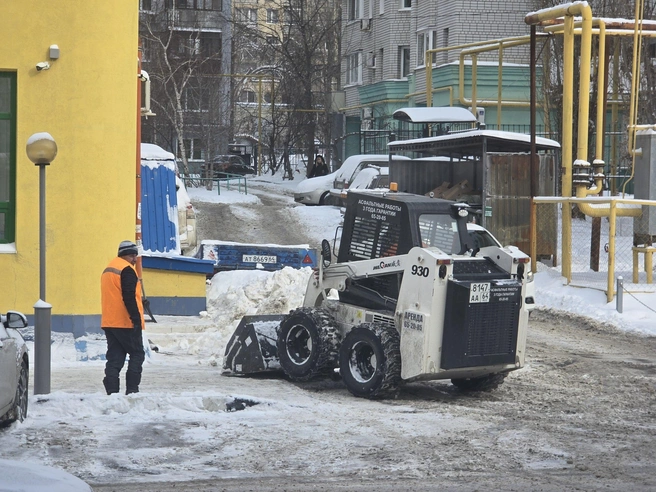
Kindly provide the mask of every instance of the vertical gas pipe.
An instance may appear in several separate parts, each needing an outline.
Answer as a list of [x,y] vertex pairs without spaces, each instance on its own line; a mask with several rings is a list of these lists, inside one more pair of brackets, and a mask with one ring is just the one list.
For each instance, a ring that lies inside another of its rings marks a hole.
[[[574,71],[573,54],[574,42],[573,23],[573,16],[579,14],[582,18],[582,30],[581,41],[578,128],[578,140],[576,165],[583,167],[587,164],[588,126],[589,101],[590,93],[590,69],[592,22],[592,13],[589,4],[584,1],[579,1],[530,13],[525,18],[525,22],[529,25],[534,25],[546,20],[555,19],[564,16],[563,108],[562,177],[562,196],[568,198],[572,196],[572,148],[573,116],[573,75]],[[563,258],[562,265],[562,274],[570,283],[571,279],[571,214],[564,210],[562,229]]]

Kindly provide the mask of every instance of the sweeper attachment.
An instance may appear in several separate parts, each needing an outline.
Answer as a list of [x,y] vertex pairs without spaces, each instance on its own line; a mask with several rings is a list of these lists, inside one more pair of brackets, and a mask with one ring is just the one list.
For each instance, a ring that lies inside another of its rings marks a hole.
[[530,258],[515,247],[503,247],[490,235],[489,241],[481,241],[482,227],[468,228],[469,211],[466,204],[404,193],[363,193],[349,192],[337,262],[332,263],[331,246],[324,239],[319,263],[308,283],[303,306],[285,315],[244,317],[227,346],[224,361],[224,374],[244,375],[273,370],[282,371],[292,380],[304,381],[339,371],[347,389],[356,396],[371,398],[394,396],[402,382],[421,380],[448,379],[461,390],[491,390],[501,383],[509,372],[521,368],[524,363],[528,311],[525,300],[530,276]]

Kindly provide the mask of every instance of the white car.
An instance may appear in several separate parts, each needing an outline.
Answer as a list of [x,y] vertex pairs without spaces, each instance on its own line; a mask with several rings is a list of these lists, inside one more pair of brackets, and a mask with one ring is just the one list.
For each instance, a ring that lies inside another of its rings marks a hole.
[[0,427],[6,426],[17,420],[22,422],[27,415],[28,399],[29,361],[27,347],[22,336],[17,330],[28,325],[25,315],[16,311],[8,311],[6,315],[0,315],[1,322],[0,327]]
[[[468,223],[467,227],[469,235],[472,239],[474,248],[478,248],[481,249],[488,246],[493,246],[502,247],[501,243],[486,229],[479,225],[472,223]],[[529,271],[527,274],[527,278],[525,304],[527,311],[531,312],[535,307],[535,287],[533,273]],[[509,246],[509,248],[517,248],[514,246]]]
[[389,190],[389,167],[383,167],[374,165],[370,165],[359,172],[347,188],[338,189],[334,188],[330,190],[332,202],[344,207],[349,190]]
[[[373,154],[371,155],[356,155],[348,157],[337,171],[327,175],[307,179],[299,183],[294,194],[294,198],[296,202],[308,205],[321,205],[328,204],[331,189],[339,189],[348,188],[355,177],[361,170],[372,164],[379,164],[389,162],[390,156],[383,154]],[[409,158],[402,156],[392,156],[393,160],[410,160]]]

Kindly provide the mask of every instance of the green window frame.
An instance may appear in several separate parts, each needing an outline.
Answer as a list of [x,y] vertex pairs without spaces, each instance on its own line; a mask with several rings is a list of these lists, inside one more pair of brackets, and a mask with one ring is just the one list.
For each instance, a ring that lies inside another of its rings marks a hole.
[[9,72],[0,72],[0,244],[13,243],[15,239],[16,197],[16,74]]

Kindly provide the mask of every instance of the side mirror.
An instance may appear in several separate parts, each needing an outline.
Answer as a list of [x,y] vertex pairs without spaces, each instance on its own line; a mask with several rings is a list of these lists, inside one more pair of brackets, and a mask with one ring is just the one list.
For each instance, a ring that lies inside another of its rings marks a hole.
[[15,311],[8,311],[6,315],[6,328],[23,328],[28,326],[27,319],[25,315],[19,312]]
[[325,239],[323,239],[321,245],[321,249],[322,263],[324,268],[330,266],[332,259],[330,243]]

